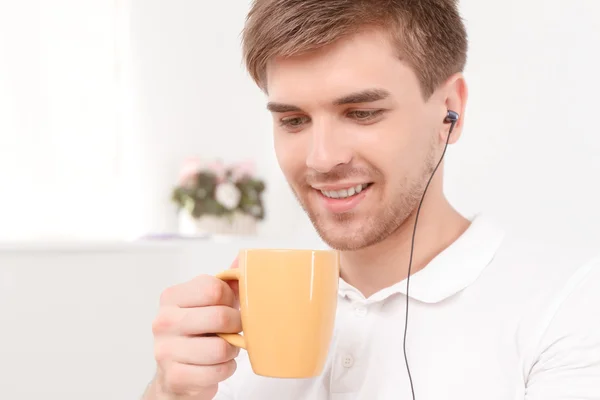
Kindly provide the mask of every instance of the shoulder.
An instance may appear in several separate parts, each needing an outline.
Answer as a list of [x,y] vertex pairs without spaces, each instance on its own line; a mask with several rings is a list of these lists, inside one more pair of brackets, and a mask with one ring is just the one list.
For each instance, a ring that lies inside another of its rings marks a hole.
[[525,229],[506,229],[497,221],[490,221],[503,232],[502,239],[496,250],[492,260],[483,271],[475,287],[477,296],[490,302],[504,310],[511,320],[516,322],[522,347],[530,348],[548,332],[550,328],[567,322],[565,313],[571,312],[570,318],[584,318],[600,311],[600,254],[595,254],[589,249],[583,250],[556,235],[539,235]]
[[600,267],[600,253],[596,254],[590,251],[583,251],[558,239],[550,239],[538,238],[532,235],[513,230],[506,232],[494,258],[493,262],[489,266],[489,273],[500,282],[509,282],[515,296],[522,297],[523,301],[540,299],[546,303],[552,298],[564,300],[576,282],[593,286],[600,284],[597,271]]
[[526,364],[528,399],[600,398],[600,362],[600,309],[600,258],[595,258],[579,267],[569,276],[541,316],[535,343]]
[[562,368],[577,368],[585,364],[590,356],[600,358],[600,277],[600,254],[587,253],[558,241],[532,239],[518,233],[507,232],[493,262],[489,266],[485,274],[489,287],[496,282],[506,286],[502,301],[511,305],[510,309],[516,324],[517,344],[522,360],[525,374],[530,377],[539,376],[541,370],[548,374]]
[[578,306],[582,302],[594,299],[596,303],[587,305],[576,314],[578,315],[600,308],[600,254],[583,251],[558,240],[538,239],[516,232],[507,232],[493,262],[490,266],[490,274],[511,289],[507,294],[518,299],[524,312],[530,311],[529,319],[539,321],[544,318],[549,323],[560,310]]
[[556,292],[554,296],[554,301],[549,303],[548,312],[548,332],[555,331],[560,334],[571,332],[578,332],[585,328],[600,328],[600,293],[600,257],[596,257],[580,265],[568,274],[563,283]]

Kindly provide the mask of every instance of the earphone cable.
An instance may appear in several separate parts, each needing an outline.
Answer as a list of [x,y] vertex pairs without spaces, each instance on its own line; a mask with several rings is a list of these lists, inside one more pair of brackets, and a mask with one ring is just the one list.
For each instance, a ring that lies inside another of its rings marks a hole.
[[430,184],[444,158],[449,142],[450,136],[454,128],[456,121],[452,121],[448,134],[444,149],[439,161],[433,171],[427,183],[420,201],[415,218],[415,220],[412,237],[410,255],[406,283],[406,297],[405,318],[403,344],[403,349],[406,367],[409,379],[412,396],[412,400],[416,400],[412,376],[409,365],[406,347],[406,343],[408,327],[409,303],[409,296],[410,280],[416,233],[418,219],[425,195]]

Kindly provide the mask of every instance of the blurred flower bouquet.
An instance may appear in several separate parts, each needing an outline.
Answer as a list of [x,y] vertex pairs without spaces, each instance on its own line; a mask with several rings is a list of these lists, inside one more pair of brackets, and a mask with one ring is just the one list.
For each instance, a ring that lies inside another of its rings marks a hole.
[[230,166],[226,166],[220,162],[213,162],[205,165],[197,158],[191,158],[185,161],[179,175],[178,183],[172,193],[172,200],[179,208],[180,233],[190,235],[202,233],[251,235],[256,233],[257,222],[264,219],[265,213],[262,198],[265,187],[264,182],[254,176],[254,167],[251,161]]

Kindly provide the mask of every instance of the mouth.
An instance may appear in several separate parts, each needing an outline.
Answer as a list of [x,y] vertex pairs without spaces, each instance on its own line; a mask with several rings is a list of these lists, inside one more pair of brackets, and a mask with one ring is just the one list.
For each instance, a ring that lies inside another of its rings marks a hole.
[[346,199],[359,194],[363,191],[370,187],[373,183],[365,183],[349,187],[336,190],[319,190],[322,195],[328,198],[333,199]]
[[352,211],[364,200],[369,191],[373,183],[363,183],[345,187],[341,186],[337,187],[333,186],[324,188],[315,188],[315,191],[318,193],[323,205],[329,212],[337,214]]

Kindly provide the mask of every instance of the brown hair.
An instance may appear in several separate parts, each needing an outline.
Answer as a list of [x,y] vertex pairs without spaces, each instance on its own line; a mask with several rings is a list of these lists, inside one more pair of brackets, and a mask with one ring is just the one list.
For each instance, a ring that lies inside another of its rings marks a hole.
[[380,28],[389,33],[399,55],[415,72],[421,84],[423,94],[426,99],[452,74],[463,71],[466,62],[467,44],[467,34],[458,10],[457,0],[254,0],[243,33],[243,53],[247,69],[251,76],[261,89],[266,90],[266,68],[268,61],[274,57],[287,57],[312,51],[370,27]]

